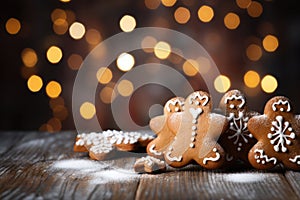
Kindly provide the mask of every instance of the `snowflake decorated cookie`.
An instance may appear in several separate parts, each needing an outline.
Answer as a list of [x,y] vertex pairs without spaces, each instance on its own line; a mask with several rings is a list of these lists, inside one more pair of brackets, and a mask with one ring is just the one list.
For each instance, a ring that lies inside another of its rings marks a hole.
[[227,131],[220,137],[220,143],[226,152],[226,163],[230,165],[234,164],[236,160],[242,160],[245,164],[249,164],[248,159],[248,152],[254,145],[257,141],[249,131],[248,128],[248,121],[254,116],[260,115],[258,113],[253,111],[249,111],[247,106],[247,102],[245,96],[238,90],[231,90],[226,93],[223,97],[220,102],[219,107],[223,112],[229,121],[229,127]]
[[256,116],[250,119],[248,123],[248,129],[258,141],[249,152],[248,159],[252,166],[258,169],[269,169],[280,163],[282,163],[287,169],[300,170],[300,122],[299,117],[294,116],[290,100],[287,98],[280,95],[269,100],[265,106],[264,115]]
[[218,137],[228,129],[228,120],[222,115],[211,113],[212,105],[212,101],[210,96],[208,93],[201,91],[197,91],[188,96],[184,105],[184,111],[177,114],[173,114],[168,121],[168,125],[172,131],[176,133],[176,136],[166,151],[164,157],[168,164],[173,167],[182,167],[194,161],[203,167],[209,169],[215,169],[221,167],[225,159],[225,153],[222,147],[217,143]]
[[176,133],[172,132],[168,126],[167,122],[171,115],[178,113],[183,111],[184,101],[184,99],[180,97],[176,97],[169,100],[168,100],[164,107],[164,115],[155,117],[151,119],[149,125],[150,127],[157,136],[154,140],[149,143],[147,147],[147,153],[152,156],[158,158],[163,158],[163,154],[174,138]]

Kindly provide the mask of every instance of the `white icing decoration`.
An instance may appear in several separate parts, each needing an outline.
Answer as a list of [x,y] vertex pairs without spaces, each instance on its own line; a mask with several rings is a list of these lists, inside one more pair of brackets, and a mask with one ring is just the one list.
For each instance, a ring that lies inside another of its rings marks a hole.
[[89,150],[90,151],[96,154],[107,153],[108,153],[113,150],[113,146],[109,143],[106,141],[101,142],[100,144],[92,146]]
[[[176,106],[177,105],[175,104],[179,104],[179,105],[181,108],[184,104],[184,102],[182,102],[178,99],[173,99],[169,100],[166,104],[166,108],[168,112],[172,112],[171,111],[170,105]],[[178,109],[180,108],[176,107],[175,110],[177,112],[180,110]]]
[[194,148],[195,146],[195,144],[194,143],[190,143],[190,148]]
[[[300,155],[297,155],[294,158],[289,158],[289,161],[293,162],[293,163],[297,163],[297,165],[300,165]],[[299,160],[298,159],[299,159]],[[298,161],[297,161],[298,160]]]
[[269,158],[268,156],[264,154],[264,151],[259,149],[255,149],[254,152],[255,153],[259,153],[259,156],[255,155],[254,158],[256,159],[257,163],[265,164],[265,162],[269,162],[273,161],[274,166],[277,162],[277,159],[274,157]]
[[[240,96],[237,96],[234,94],[230,96],[225,98],[225,99],[224,103],[227,104],[229,100],[241,100],[242,101],[241,104],[238,105],[239,108],[242,108],[244,106],[245,102],[245,101],[244,97],[239,95]],[[231,106],[230,104],[230,108],[233,108]]]
[[[203,96],[199,93],[201,92],[194,92],[190,98],[189,103],[191,104],[194,102],[191,100],[196,100],[194,99],[199,98],[201,100],[205,99],[205,100],[202,105],[203,106],[204,106],[208,103],[209,99],[210,98],[206,95],[203,95]],[[199,105],[200,102],[199,103],[197,100],[196,105]]]
[[194,120],[195,119],[196,120],[200,114],[201,114],[203,110],[200,108],[195,108],[197,109],[193,108],[190,108],[189,111],[191,114]]
[[152,144],[149,149],[149,151],[155,155],[159,156],[162,155],[162,152],[159,152],[154,149],[155,148],[155,144]]
[[208,163],[207,162],[207,161],[211,161],[215,162],[219,160],[221,156],[220,155],[217,151],[217,148],[215,148],[212,150],[216,153],[216,157],[214,157],[204,158],[203,163],[204,164]]
[[225,159],[226,157],[226,161],[228,161],[228,162],[233,160],[233,156],[228,154],[227,153]]
[[166,153],[166,157],[169,161],[174,162],[174,161],[179,162],[183,161],[182,160],[182,156],[176,157],[172,157],[170,156],[171,152],[170,151]]
[[137,160],[136,163],[137,164],[143,164],[148,166],[151,167],[156,163],[159,164],[165,164],[165,162],[156,158],[155,158],[151,156],[145,156],[147,157],[143,157]]
[[[274,145],[274,149],[277,153],[278,152],[281,150],[282,152],[286,152],[287,150],[286,146],[285,148],[285,144],[287,145],[291,145],[291,143],[290,139],[295,139],[296,136],[294,132],[292,132],[292,127],[290,127],[290,125],[288,121],[284,121],[282,116],[276,116],[276,121],[273,121],[272,124],[273,125],[270,130],[275,133],[268,133],[267,137],[270,139],[270,143]],[[288,134],[285,132],[287,131],[291,132]],[[280,147],[281,145],[281,149]]]
[[240,138],[241,138],[243,142],[248,143],[248,139],[246,137],[252,138],[253,137],[252,134],[250,134],[247,127],[247,123],[249,119],[248,117],[244,117],[244,112],[239,112],[239,116],[236,118],[233,113],[233,115],[229,114],[229,116],[234,116],[228,120],[231,120],[230,125],[230,130],[234,131],[235,133],[232,135],[228,136],[228,139],[236,139],[232,142],[236,145],[237,143],[239,147],[236,149],[239,151],[241,151],[242,142],[239,142]]
[[[273,111],[274,111],[278,110],[276,109],[276,105],[287,105],[287,110],[285,111],[289,112],[291,109],[291,107],[288,101],[286,101],[288,100],[284,101],[280,99],[278,101],[273,103],[272,106]],[[282,108],[279,110],[283,112],[285,110]]]

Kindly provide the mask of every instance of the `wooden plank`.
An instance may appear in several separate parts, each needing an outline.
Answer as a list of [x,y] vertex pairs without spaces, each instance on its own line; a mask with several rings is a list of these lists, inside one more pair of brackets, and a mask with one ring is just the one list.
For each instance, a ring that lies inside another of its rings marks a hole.
[[136,199],[298,199],[298,198],[282,174],[278,173],[251,171],[234,172],[214,171],[208,171],[200,169],[200,167],[194,167],[194,168],[182,171],[176,171],[155,175],[143,175],[141,178],[137,193]]
[[0,133],[0,156],[4,153],[16,143],[23,137],[24,137],[25,132],[20,132],[4,131],[6,132],[2,131]]
[[300,172],[292,171],[287,171],[285,174],[285,176],[287,180],[291,186],[294,190],[294,191],[297,195],[300,200]]

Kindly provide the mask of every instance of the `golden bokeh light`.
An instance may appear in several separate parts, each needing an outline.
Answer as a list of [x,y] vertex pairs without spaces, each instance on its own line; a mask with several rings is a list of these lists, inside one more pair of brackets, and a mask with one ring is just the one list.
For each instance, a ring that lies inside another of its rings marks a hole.
[[41,132],[47,131],[45,132],[53,133],[54,131],[54,130],[51,125],[47,124],[42,124],[39,129],[39,131],[43,131]]
[[149,9],[153,10],[158,8],[160,4],[161,1],[159,0],[145,0],[144,2],[146,7]]
[[237,6],[243,9],[245,9],[250,5],[252,0],[236,0],[236,4],[239,5]]
[[255,18],[259,17],[262,13],[263,12],[263,8],[261,4],[262,3],[260,3],[257,1],[251,1],[250,5],[247,8],[248,15],[254,18]]
[[65,34],[67,32],[68,28],[68,22],[65,20],[67,19],[59,18],[55,20],[53,24],[53,30],[56,34],[61,35]]
[[62,125],[60,120],[59,119],[54,117],[54,118],[49,119],[47,123],[49,125],[52,127],[54,132],[60,131],[62,129]]
[[184,24],[188,22],[190,18],[190,12],[187,8],[183,7],[180,7],[176,9],[174,13],[174,17],[177,23],[178,22],[180,24]]
[[85,38],[87,42],[91,45],[96,45],[100,43],[102,39],[100,32],[95,29],[89,29],[86,33]]
[[125,97],[129,96],[133,93],[134,89],[134,87],[131,81],[127,80],[123,79],[125,80],[122,80],[118,83],[117,88],[118,92],[121,96],[125,96]]
[[246,86],[250,88],[254,88],[258,86],[260,82],[260,78],[259,74],[256,71],[250,70],[244,75],[244,82]]
[[26,48],[22,51],[21,56],[22,60],[25,66],[28,67],[34,67],[36,64],[38,60],[37,54],[36,53],[33,49],[29,48]]
[[219,77],[218,75],[214,81],[214,86],[216,90],[220,93],[224,93],[229,90],[229,89],[231,86],[231,82],[229,78],[227,76],[223,75],[219,75]]
[[82,117],[83,118],[89,120],[87,119],[91,119],[95,116],[96,112],[96,109],[94,105],[95,104],[93,104],[89,102],[84,102],[80,107],[80,114]]
[[273,76],[271,75],[267,75],[262,79],[261,83],[261,87],[264,92],[268,93],[272,93],[277,89],[278,85],[277,79]]
[[240,22],[240,19],[238,15],[234,13],[231,12],[227,14],[224,18],[224,23],[227,28],[231,30],[235,29],[239,26]]
[[247,47],[246,52],[246,54],[249,60],[253,61],[257,61],[261,58],[262,54],[262,50],[261,47],[255,44],[251,44]]
[[110,82],[113,76],[112,72],[109,68],[105,67],[101,67],[101,69],[100,67],[96,74],[97,80],[100,82],[98,83],[105,84],[106,84]]
[[70,0],[59,0],[62,2],[66,3],[72,1]]
[[119,23],[121,30],[125,32],[129,32],[133,31],[136,26],[136,21],[134,17],[129,15],[124,15],[121,19]]
[[268,36],[264,36],[266,37],[264,38],[262,43],[264,48],[267,52],[273,52],[278,48],[279,44],[279,42],[276,36],[272,35],[266,35]]
[[155,56],[159,58],[160,59],[165,59],[169,56],[171,52],[171,48],[169,44],[167,42],[161,41],[157,43],[156,44],[154,48],[154,52]]
[[42,78],[36,75],[33,75],[28,79],[27,83],[28,89],[33,92],[37,92],[40,91],[41,87],[42,89],[43,83]]
[[68,24],[72,24],[76,19],[75,13],[71,10],[67,10],[65,11],[67,18],[68,19],[66,19],[68,23]]
[[51,19],[53,23],[58,19],[62,19],[66,20],[67,19],[67,15],[65,11],[61,9],[57,9],[59,8],[55,9],[54,9],[51,14]]
[[51,98],[56,98],[61,94],[62,90],[61,86],[58,82],[54,81],[51,81],[47,84],[46,89],[46,94]]
[[74,70],[78,70],[80,67],[83,61],[83,60],[82,56],[81,56],[77,54],[71,54],[68,59],[67,62],[70,69]]
[[147,37],[144,37],[141,43],[141,46],[144,51],[149,53],[152,52],[153,52],[153,50],[157,42],[157,41],[154,37],[150,36],[145,36]]
[[122,71],[127,71],[131,70],[135,63],[135,59],[134,58],[131,54],[127,53],[123,53],[119,55],[116,62],[117,63],[117,67]]
[[65,105],[65,101],[63,97],[60,96],[56,98],[51,98],[49,101],[49,105],[51,109],[53,109],[58,106],[63,106]]
[[74,22],[69,28],[69,33],[72,38],[76,40],[78,40],[82,38],[84,36],[85,32],[85,27],[82,23],[78,22]]
[[49,62],[55,64],[59,62],[62,58],[63,54],[61,49],[59,47],[55,46],[51,46],[47,51],[46,55]]
[[214,12],[212,8],[212,7],[205,5],[204,5],[200,7],[198,11],[198,16],[199,20],[206,23],[211,21],[212,20],[214,16]]
[[64,120],[68,117],[68,112],[67,108],[63,105],[58,105],[54,107],[53,110],[53,115],[54,117],[59,119],[63,121]]
[[8,33],[13,35],[18,33],[19,32],[21,28],[21,24],[19,20],[15,18],[12,18],[8,19],[5,25],[6,30]]
[[161,2],[164,6],[168,7],[172,7],[176,2],[178,0],[161,0]]
[[116,96],[116,94],[113,88],[109,86],[107,86],[103,88],[100,93],[100,98],[103,103],[108,104],[112,103]]
[[196,59],[196,60],[198,64],[198,69],[201,74],[205,74],[208,73],[211,68],[211,64],[209,59],[205,57],[201,56],[200,57]]
[[199,71],[199,66],[197,62],[198,61],[196,61],[192,59],[189,59],[185,61],[183,65],[183,72],[188,76],[195,76]]

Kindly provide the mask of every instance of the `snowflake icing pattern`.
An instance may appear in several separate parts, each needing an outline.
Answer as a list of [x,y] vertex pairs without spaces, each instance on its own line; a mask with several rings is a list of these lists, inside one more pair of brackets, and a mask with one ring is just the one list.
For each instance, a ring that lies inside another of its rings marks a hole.
[[[239,152],[241,149],[242,143],[240,142],[239,144],[238,142],[240,138],[241,137],[245,143],[248,143],[248,139],[246,137],[252,138],[253,137],[252,134],[249,133],[247,126],[248,119],[249,119],[248,117],[244,117],[244,112],[239,112],[239,117],[235,118],[236,117],[232,116],[230,124],[230,130],[234,131],[236,133],[232,134],[234,135],[228,136],[228,139],[232,139],[235,138],[234,144],[238,144],[239,147],[237,149]],[[248,132],[249,134],[247,134]]]
[[293,131],[293,130],[288,121],[285,121],[284,122],[283,117],[281,116],[277,116],[276,119],[276,121],[273,121],[272,124],[273,125],[270,130],[271,130],[272,133],[268,133],[267,137],[270,139],[270,143],[274,145],[274,149],[277,153],[278,152],[281,150],[282,152],[286,152],[287,150],[286,146],[285,148],[285,144],[287,145],[291,145],[291,143],[290,139],[295,139],[295,134]]

